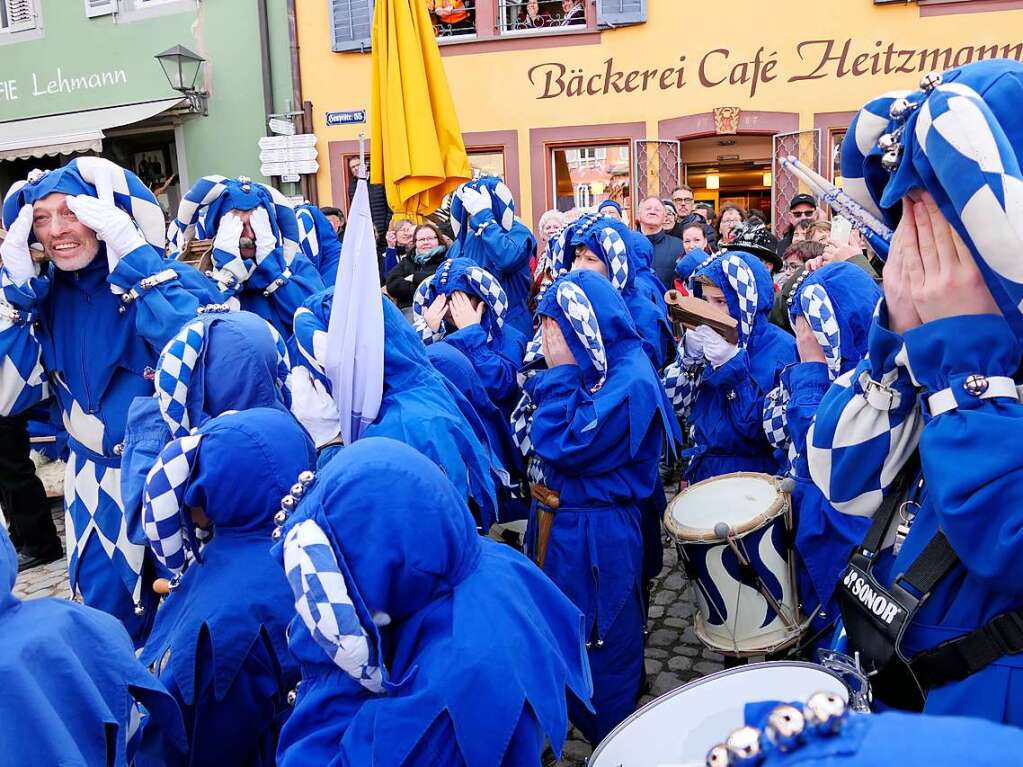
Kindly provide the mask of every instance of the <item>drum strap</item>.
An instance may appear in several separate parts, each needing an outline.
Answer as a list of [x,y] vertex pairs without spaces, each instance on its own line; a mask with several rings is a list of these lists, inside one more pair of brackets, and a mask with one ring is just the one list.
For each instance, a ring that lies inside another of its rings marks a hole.
[[953,682],[963,680],[1006,655],[1023,652],[1023,609],[1006,612],[967,634],[948,640],[907,660],[900,650],[901,639],[912,618],[940,580],[960,562],[942,531],[937,532],[906,571],[886,590],[873,576],[872,569],[887,533],[919,471],[919,462],[917,457],[903,469],[875,516],[863,544],[854,551],[837,592],[846,628],[854,647],[859,650],[876,678],[871,681],[879,697],[892,705],[915,709],[923,702],[906,693],[907,671],[923,692]]

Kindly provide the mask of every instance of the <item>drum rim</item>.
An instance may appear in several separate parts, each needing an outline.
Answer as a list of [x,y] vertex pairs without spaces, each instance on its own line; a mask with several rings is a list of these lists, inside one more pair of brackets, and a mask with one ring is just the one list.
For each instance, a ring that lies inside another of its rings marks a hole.
[[587,764],[593,764],[593,760],[598,757],[608,743],[625,728],[638,718],[648,709],[652,708],[658,703],[681,694],[681,692],[721,678],[764,666],[814,669],[834,677],[847,691],[847,697],[852,694],[848,686],[838,674],[821,665],[804,661],[763,661],[765,662],[750,663],[740,667],[722,670],[693,680],[655,698],[638,709],[617,725],[598,745],[587,760]]
[[790,502],[790,496],[782,487],[780,478],[766,473],[742,471],[719,475],[703,480],[692,485],[672,499],[663,516],[663,523],[669,534],[680,543],[705,543],[724,542],[722,538],[716,535],[713,530],[684,527],[677,523],[671,513],[672,508],[676,501],[691,490],[707,484],[725,479],[742,478],[752,478],[768,481],[777,491],[777,498],[768,508],[741,525],[731,527],[731,531],[734,536],[741,536],[759,529],[786,512]]

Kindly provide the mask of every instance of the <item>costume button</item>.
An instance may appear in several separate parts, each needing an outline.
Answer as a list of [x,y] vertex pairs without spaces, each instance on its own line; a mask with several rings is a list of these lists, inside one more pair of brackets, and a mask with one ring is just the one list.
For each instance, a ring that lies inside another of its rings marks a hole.
[[113,446],[112,451],[115,456],[122,456],[124,449],[123,443],[118,443]]
[[963,385],[963,387],[967,393],[975,397],[980,397],[988,390],[990,385],[987,377],[979,374],[974,374],[967,377]]

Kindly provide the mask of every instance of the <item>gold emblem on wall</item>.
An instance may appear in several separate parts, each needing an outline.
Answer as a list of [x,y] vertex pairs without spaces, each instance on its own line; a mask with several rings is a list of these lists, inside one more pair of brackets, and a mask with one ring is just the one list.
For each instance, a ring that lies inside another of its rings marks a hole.
[[713,110],[716,134],[721,135],[733,135],[738,133],[741,110],[739,107],[718,107]]

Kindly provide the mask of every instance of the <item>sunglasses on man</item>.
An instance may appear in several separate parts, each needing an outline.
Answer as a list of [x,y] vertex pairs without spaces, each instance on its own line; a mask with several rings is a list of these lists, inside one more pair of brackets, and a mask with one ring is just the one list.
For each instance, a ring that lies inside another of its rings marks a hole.
[[809,209],[811,210],[797,211],[790,211],[790,215],[795,218],[808,218],[812,217],[816,213],[816,209]]

